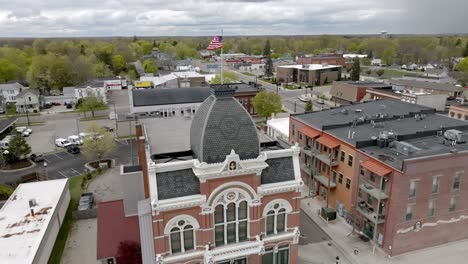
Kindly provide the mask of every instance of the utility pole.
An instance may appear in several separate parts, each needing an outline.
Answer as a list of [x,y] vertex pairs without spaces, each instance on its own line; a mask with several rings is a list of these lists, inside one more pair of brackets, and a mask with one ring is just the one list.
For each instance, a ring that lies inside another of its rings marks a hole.
[[25,113],[27,118],[27,123],[29,127],[30,125],[30,121],[27,107],[26,100],[24,97],[23,102],[24,100],[24,105],[23,105]]
[[117,118],[118,118],[115,105],[115,102],[112,102],[114,111],[115,125],[115,135],[117,135],[118,126],[118,122]]
[[[130,140],[130,150],[131,164],[134,165],[133,156],[133,145],[131,137],[129,140]],[[132,135],[131,130],[131,120],[129,120],[129,135]]]
[[297,101],[294,101],[294,113],[296,113],[296,105]]

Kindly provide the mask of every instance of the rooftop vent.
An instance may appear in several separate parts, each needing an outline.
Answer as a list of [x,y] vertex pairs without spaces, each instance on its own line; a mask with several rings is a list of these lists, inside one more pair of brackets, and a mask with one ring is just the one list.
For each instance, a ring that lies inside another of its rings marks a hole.
[[30,199],[29,202],[29,207],[31,208],[37,205],[36,199],[32,198],[34,199]]
[[391,143],[390,142],[389,146],[397,151],[397,153],[400,153],[404,155],[409,155],[419,150],[421,150],[420,149],[409,143],[401,141],[395,141]]
[[341,112],[340,113],[344,114],[345,115],[349,114],[348,113],[348,110],[347,109],[343,109],[339,111]]
[[467,141],[468,137],[468,133],[463,133],[462,131],[453,129],[448,129],[450,130],[445,131],[444,136],[447,139],[453,141],[457,143],[463,143]]
[[357,113],[361,113],[362,111],[362,109],[355,109],[356,114]]

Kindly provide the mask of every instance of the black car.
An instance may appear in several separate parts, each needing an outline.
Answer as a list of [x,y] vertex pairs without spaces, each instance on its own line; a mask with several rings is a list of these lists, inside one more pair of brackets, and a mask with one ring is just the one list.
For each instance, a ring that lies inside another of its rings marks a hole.
[[76,154],[80,153],[80,148],[78,146],[74,145],[70,145],[66,147],[67,151],[68,152],[72,154]]

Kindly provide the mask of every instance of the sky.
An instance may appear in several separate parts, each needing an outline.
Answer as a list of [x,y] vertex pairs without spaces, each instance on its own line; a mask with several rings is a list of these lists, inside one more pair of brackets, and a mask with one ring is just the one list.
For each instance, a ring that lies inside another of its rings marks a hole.
[[377,34],[384,29],[391,34],[428,34],[451,33],[468,33],[468,0],[165,0],[133,0],[129,1],[105,0],[0,0],[0,37],[51,37],[118,36],[207,36],[219,34],[222,28],[225,35],[304,35],[327,34]]

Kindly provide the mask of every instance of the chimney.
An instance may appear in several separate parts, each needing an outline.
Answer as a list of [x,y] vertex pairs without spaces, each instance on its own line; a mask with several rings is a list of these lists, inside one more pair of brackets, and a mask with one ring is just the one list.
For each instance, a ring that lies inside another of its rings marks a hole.
[[34,198],[29,200],[29,204],[31,215],[32,216],[36,215],[35,214],[34,212],[34,208],[33,207],[37,205],[36,201]]
[[143,134],[143,128],[141,124],[137,124],[135,127],[136,140],[137,150],[137,154],[139,163],[142,169],[144,188],[145,199],[150,197],[149,184],[148,166],[148,162],[146,158],[145,143],[145,138]]

